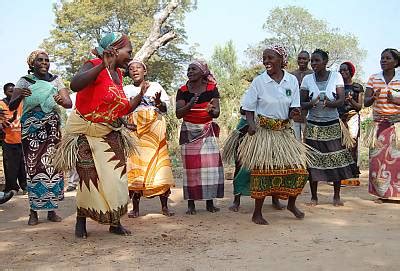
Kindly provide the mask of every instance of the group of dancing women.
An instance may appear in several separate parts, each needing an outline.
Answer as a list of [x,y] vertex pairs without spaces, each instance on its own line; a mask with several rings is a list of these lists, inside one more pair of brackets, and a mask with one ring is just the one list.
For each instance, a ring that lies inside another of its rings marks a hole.
[[[228,137],[221,151],[218,140],[220,129],[216,121],[220,114],[220,96],[216,80],[204,61],[196,60],[190,63],[187,70],[187,82],[180,87],[176,95],[176,117],[182,120],[179,138],[183,170],[183,195],[188,205],[187,214],[196,215],[196,201],[205,200],[207,211],[213,213],[219,211],[213,199],[224,197],[224,174],[223,161],[235,163],[234,186],[234,201],[231,210],[238,211],[241,196],[251,196],[255,201],[252,221],[257,224],[269,224],[262,214],[264,199],[271,195],[273,206],[278,209],[286,208],[279,200],[288,200],[286,207],[296,218],[301,219],[306,215],[296,206],[296,200],[309,180],[312,200],[307,204],[314,206],[318,204],[318,181],[333,182],[333,206],[343,205],[340,195],[341,181],[357,177],[359,173],[357,165],[360,130],[360,112],[362,105],[373,107],[373,120],[366,140],[370,148],[370,165],[369,192],[383,199],[400,197],[396,168],[400,163],[397,147],[400,115],[400,74],[394,69],[399,66],[400,54],[394,49],[385,49],[381,55],[381,72],[371,76],[367,84],[365,94],[362,85],[352,82],[356,69],[351,62],[342,63],[338,72],[327,69],[328,53],[317,48],[311,55],[304,51],[298,57],[299,69],[292,74],[285,70],[289,55],[283,45],[269,45],[262,53],[265,71],[254,79],[242,98],[240,106],[241,117],[237,127]],[[26,168],[30,209],[28,225],[39,224],[38,211],[47,211],[47,220],[58,223],[63,219],[55,212],[64,196],[64,173],[75,170],[80,176],[76,196],[77,215],[75,233],[77,238],[87,238],[86,219],[91,218],[99,223],[108,225],[111,233],[128,236],[131,232],[121,224],[121,217],[127,213],[130,218],[139,216],[140,198],[160,197],[162,215],[171,216],[175,214],[168,206],[168,199],[175,184],[167,146],[165,114],[170,106],[170,97],[159,83],[146,81],[147,67],[143,61],[132,59],[132,47],[127,35],[116,32],[106,34],[92,52],[95,57],[85,62],[71,80],[70,89],[77,93],[75,106],[61,130],[61,107],[72,108],[69,90],[60,77],[49,73],[50,62],[48,54],[42,50],[33,51],[28,58],[29,73],[17,82],[9,106],[11,111],[22,107],[22,145]],[[123,85],[123,74],[131,77],[132,85]],[[299,134],[295,136],[294,125],[301,122]],[[133,207],[128,214],[128,204],[131,199]],[[307,68],[310,61],[312,70]]]

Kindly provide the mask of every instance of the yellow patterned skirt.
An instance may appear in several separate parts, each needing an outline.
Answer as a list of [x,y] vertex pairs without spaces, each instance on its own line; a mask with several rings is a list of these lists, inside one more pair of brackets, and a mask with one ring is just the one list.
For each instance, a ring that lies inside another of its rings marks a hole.
[[137,153],[133,154],[127,161],[128,179],[128,187],[130,191],[139,192],[146,197],[152,197],[169,193],[170,187],[176,186],[174,180],[172,173],[171,164],[168,152],[166,137],[166,125],[165,118],[155,110],[149,109],[150,110],[143,109],[132,113],[128,118],[128,122],[136,125],[136,131],[132,132],[132,136],[134,137],[137,144]]

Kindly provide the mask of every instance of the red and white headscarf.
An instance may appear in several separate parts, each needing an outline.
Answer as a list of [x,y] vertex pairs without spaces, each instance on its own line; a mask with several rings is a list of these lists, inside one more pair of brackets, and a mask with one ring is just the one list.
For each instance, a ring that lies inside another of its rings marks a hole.
[[209,69],[207,63],[203,60],[195,60],[191,62],[190,65],[194,65],[198,67],[203,73],[203,76],[207,78],[208,82],[210,82],[214,84],[218,84],[217,83],[215,78]]
[[273,45],[269,45],[266,49],[272,50],[282,57],[283,61],[283,65],[284,67],[287,66],[288,62],[288,52],[285,46],[284,46],[280,44],[271,44]]

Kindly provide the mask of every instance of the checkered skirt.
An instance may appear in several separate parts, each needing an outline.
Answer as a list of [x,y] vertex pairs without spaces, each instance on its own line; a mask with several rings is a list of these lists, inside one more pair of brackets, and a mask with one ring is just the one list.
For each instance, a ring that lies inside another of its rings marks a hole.
[[224,194],[224,174],[222,161],[217,140],[219,133],[219,128],[217,124],[213,122],[202,124],[195,124],[184,121],[182,124],[180,138],[181,150],[183,165],[183,187],[185,200],[209,200],[215,198],[223,198]]

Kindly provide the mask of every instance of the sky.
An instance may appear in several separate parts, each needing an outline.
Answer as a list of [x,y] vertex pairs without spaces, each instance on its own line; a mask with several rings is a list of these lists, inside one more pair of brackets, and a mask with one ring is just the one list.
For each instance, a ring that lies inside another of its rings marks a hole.
[[[196,43],[199,45],[197,49],[206,59],[210,57],[216,45],[221,45],[230,40],[234,42],[240,61],[246,63],[246,57],[243,52],[250,46],[257,43],[266,37],[266,32],[261,28],[271,10],[276,7],[284,7],[290,5],[304,7],[316,18],[325,20],[330,27],[338,27],[343,32],[351,33],[359,38],[360,47],[367,50],[367,58],[362,64],[364,73],[362,78],[365,82],[369,75],[380,70],[379,61],[381,51],[388,47],[400,48],[400,36],[397,31],[398,21],[400,14],[400,6],[397,0],[337,0],[333,1],[317,0],[249,0],[244,1],[222,0],[198,0],[197,10],[188,14],[185,23],[189,45]],[[0,9],[3,13],[0,17],[0,51],[3,52],[0,76],[0,86],[8,82],[15,82],[27,72],[26,59],[29,53],[38,47],[49,34],[54,25],[53,1],[49,0],[15,0],[13,1],[0,1]]]

